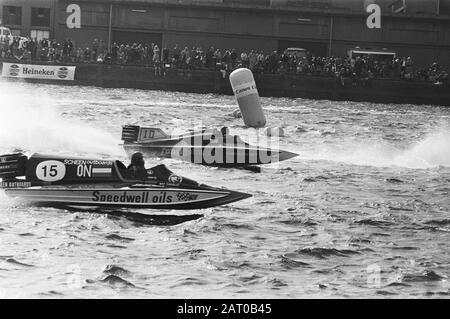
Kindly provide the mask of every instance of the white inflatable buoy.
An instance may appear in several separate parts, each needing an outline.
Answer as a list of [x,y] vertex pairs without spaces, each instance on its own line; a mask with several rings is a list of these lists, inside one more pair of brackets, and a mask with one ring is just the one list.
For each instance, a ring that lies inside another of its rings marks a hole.
[[239,106],[245,124],[250,127],[259,128],[266,126],[266,120],[261,106],[260,99],[252,72],[249,69],[241,68],[234,71],[230,74],[230,82]]
[[285,136],[284,129],[280,127],[278,127],[270,128],[270,127],[265,129],[265,134],[269,137],[283,137]]

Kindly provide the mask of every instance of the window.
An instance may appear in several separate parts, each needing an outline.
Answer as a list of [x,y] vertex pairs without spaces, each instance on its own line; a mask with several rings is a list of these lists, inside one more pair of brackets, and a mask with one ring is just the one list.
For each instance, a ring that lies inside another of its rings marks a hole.
[[31,25],[34,26],[46,27],[50,27],[50,9],[48,8],[32,8],[31,11]]
[[45,9],[43,8],[37,8],[37,18],[44,18],[45,16]]
[[2,21],[3,19],[3,24],[8,25],[22,25],[22,9],[21,7],[11,6],[3,6],[3,14]]
[[49,31],[45,30],[31,30],[30,35],[30,37],[34,40],[39,41],[43,39],[48,39],[50,38],[50,34]]
[[393,13],[402,13],[406,12],[407,5],[406,4],[406,0],[397,0],[390,4],[391,9]]
[[440,1],[439,12],[442,15],[450,15],[450,1],[448,0],[444,0],[446,1]]

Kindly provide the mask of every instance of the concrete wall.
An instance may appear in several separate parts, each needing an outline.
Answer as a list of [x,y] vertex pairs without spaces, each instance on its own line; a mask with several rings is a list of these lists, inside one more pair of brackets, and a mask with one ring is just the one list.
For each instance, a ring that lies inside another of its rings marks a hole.
[[[288,75],[254,74],[260,96],[267,96],[339,100],[379,102],[384,103],[421,104],[450,106],[450,91],[448,86],[438,86],[430,82],[392,80],[382,79],[365,82],[358,80],[354,86],[351,78],[346,78],[344,87],[337,79],[330,77],[299,75]],[[93,85],[102,87],[121,88],[137,88],[155,90],[166,90],[199,93],[212,93],[233,94],[228,78],[223,78],[219,71],[199,70],[183,70],[169,69],[164,76],[155,75],[154,69],[146,67],[97,64],[76,64],[75,82],[67,81],[30,79],[29,81],[70,85]],[[0,60],[0,71],[3,64]]]

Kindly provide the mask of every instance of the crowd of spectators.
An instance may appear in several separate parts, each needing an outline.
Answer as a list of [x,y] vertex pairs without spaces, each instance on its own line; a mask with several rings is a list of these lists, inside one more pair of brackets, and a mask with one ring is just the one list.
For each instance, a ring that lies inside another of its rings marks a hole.
[[139,43],[127,44],[112,43],[110,50],[104,41],[95,39],[89,47],[76,47],[70,39],[60,42],[53,40],[45,39],[37,41],[30,38],[16,37],[10,38],[0,39],[0,57],[4,59],[12,59],[23,62],[40,61],[63,63],[102,63],[151,66],[155,68],[155,74],[160,75],[169,68],[182,69],[213,69],[220,70],[224,74],[240,67],[247,67],[257,74],[263,73],[276,74],[300,74],[335,77],[339,79],[349,78],[358,79],[389,78],[393,79],[418,80],[432,81],[438,84],[443,83],[448,83],[448,74],[438,63],[434,62],[427,68],[415,68],[412,57],[385,59],[376,59],[372,56],[366,55],[353,58],[345,57],[322,57],[310,55],[300,56],[293,54],[273,52],[267,55],[262,51],[252,50],[248,52],[239,52],[235,49],[221,49],[210,47],[205,50],[200,47],[180,47],[176,45],[170,49],[165,47],[161,48],[156,44],[143,44]]

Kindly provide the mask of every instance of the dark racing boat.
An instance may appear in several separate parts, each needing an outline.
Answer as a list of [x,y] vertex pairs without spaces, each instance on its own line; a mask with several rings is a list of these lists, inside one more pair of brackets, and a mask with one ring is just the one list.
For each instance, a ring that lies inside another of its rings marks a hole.
[[160,165],[147,170],[144,178],[134,178],[121,161],[96,160],[35,154],[29,158],[21,153],[16,154],[0,156],[0,174],[1,182],[0,186],[8,196],[15,197],[43,206],[79,206],[116,208],[169,209],[180,210],[201,209],[223,205],[242,200],[251,196],[244,193],[204,185],[172,173],[165,165]]
[[281,150],[277,150],[261,147],[251,145],[241,140],[239,136],[229,134],[228,128],[194,130],[180,135],[170,136],[160,129],[149,127],[149,128],[131,125],[123,126],[122,134],[123,146],[128,155],[138,152],[144,153],[147,157],[162,158],[172,158],[190,162],[197,164],[220,167],[242,167],[274,163],[292,158],[298,156],[297,154]]

